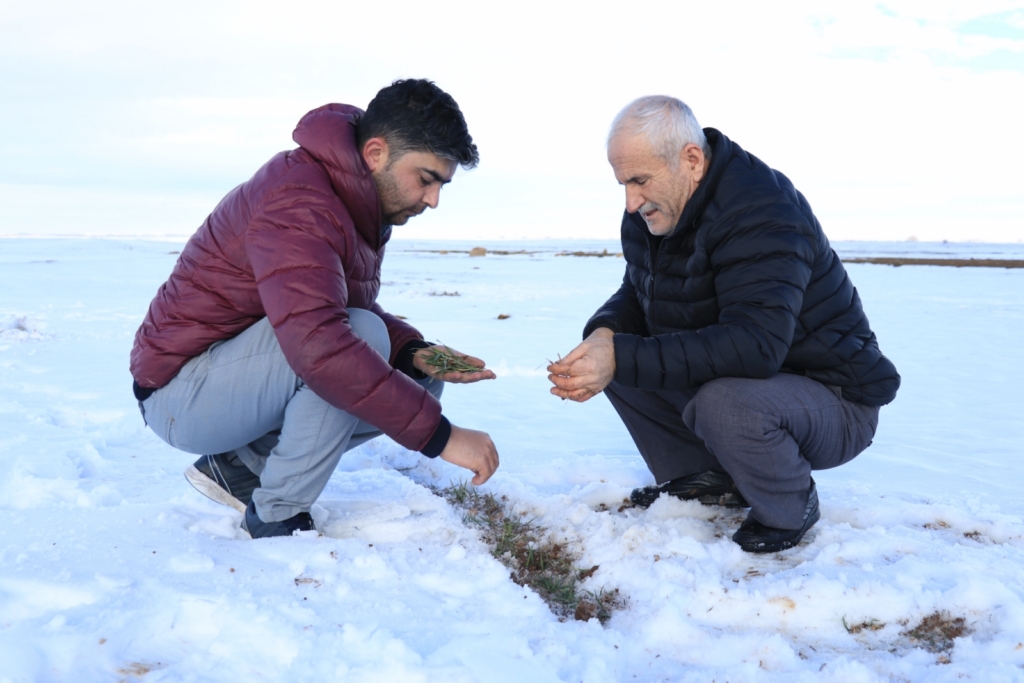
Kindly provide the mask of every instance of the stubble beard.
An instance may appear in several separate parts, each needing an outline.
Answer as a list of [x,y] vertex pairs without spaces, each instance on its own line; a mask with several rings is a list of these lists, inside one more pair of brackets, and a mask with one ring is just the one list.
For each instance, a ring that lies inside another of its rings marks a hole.
[[410,217],[421,214],[424,209],[413,206],[402,206],[403,200],[398,184],[391,172],[386,167],[372,176],[376,186],[381,207],[383,225],[404,225]]
[[646,214],[651,211],[657,211],[662,218],[667,218],[661,206],[653,202],[647,202],[638,209],[638,211],[648,227],[648,231],[653,235],[660,236],[664,236],[667,232],[671,232],[672,228],[670,226],[666,232],[656,232],[656,226],[652,225],[652,222],[647,219]]

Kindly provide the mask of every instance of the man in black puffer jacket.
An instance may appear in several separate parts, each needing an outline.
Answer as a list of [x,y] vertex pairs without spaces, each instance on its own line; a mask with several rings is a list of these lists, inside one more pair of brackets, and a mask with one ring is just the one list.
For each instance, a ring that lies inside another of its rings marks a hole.
[[627,268],[621,287],[586,324],[583,343],[549,369],[554,395],[582,402],[603,390],[624,422],[658,483],[632,492],[632,501],[646,508],[663,492],[680,498],[752,508],[733,540],[749,552],[772,552],[795,546],[820,516],[812,471],[843,465],[869,446],[877,426],[879,407],[893,401],[901,380],[893,364],[881,353],[853,285],[807,203],[791,182],[716,130],[700,128],[688,106],[672,97],[643,97],[628,106],[615,118],[608,141],[608,156],[618,181],[627,189],[621,236]]

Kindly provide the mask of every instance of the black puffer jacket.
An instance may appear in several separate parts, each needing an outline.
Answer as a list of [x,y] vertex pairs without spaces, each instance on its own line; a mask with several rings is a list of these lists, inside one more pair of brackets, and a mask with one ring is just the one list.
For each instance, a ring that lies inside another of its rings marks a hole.
[[621,231],[626,268],[623,285],[587,323],[584,337],[600,326],[615,330],[616,383],[646,389],[683,389],[721,377],[767,378],[779,372],[795,372],[841,389],[845,399],[877,407],[893,401],[901,380],[894,366],[881,352],[854,287],[807,203],[789,180],[712,128],[704,129],[713,152],[708,172],[686,205],[677,230],[667,238],[651,236],[640,214],[624,214]]

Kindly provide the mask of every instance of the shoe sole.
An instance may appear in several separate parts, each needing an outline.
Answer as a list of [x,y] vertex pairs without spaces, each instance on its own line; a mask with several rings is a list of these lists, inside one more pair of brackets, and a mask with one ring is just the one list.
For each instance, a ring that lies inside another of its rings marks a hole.
[[736,492],[730,492],[719,495],[703,495],[695,499],[703,505],[710,506],[720,506],[728,508],[741,508],[750,507],[746,500]]
[[[695,495],[666,492],[661,494],[671,496],[684,501],[694,500],[706,506],[719,506],[729,508],[743,508],[750,507],[746,500],[737,492],[718,493]],[[634,500],[631,494],[629,499],[630,503],[635,507],[646,509],[655,501],[645,502]]]
[[191,485],[204,496],[218,503],[229,506],[244,514],[246,507],[243,503],[194,466],[190,465],[183,475]]
[[816,511],[809,519],[802,533],[797,538],[770,545],[766,543],[747,543],[749,544],[738,543],[743,551],[754,554],[766,554],[779,552],[793,548],[800,544],[804,539],[809,531],[820,519],[820,511]]

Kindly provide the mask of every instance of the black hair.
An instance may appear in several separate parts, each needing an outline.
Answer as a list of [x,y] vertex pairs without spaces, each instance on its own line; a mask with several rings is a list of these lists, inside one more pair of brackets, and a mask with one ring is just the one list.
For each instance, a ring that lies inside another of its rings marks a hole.
[[479,163],[479,155],[458,105],[452,97],[440,89],[431,81],[423,79],[405,79],[396,81],[379,91],[357,123],[356,138],[360,149],[370,138],[381,137],[387,142],[391,161],[410,151],[430,152],[443,159],[454,161],[466,169],[474,168]]

